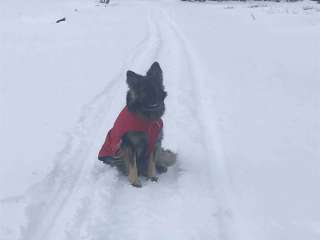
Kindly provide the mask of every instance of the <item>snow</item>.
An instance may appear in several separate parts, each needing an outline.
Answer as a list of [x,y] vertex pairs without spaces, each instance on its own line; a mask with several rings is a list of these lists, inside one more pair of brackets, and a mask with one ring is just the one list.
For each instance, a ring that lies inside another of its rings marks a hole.
[[[318,189],[320,177],[320,5],[307,1],[293,3],[217,2],[195,3],[165,0],[159,1],[143,0],[114,0],[107,6],[91,0],[46,1],[32,0],[26,2],[2,0],[0,4],[0,135],[1,154],[0,161],[0,240],[85,239],[185,239],[269,239],[320,239],[320,193]],[[125,73],[128,69],[143,73],[156,59],[164,70],[164,82],[169,95],[166,102],[164,146],[178,152],[178,164],[161,176],[158,183],[144,181],[141,189],[132,188],[114,169],[97,162],[96,157],[106,133],[125,103]],[[66,22],[54,23],[61,17],[66,17]]]

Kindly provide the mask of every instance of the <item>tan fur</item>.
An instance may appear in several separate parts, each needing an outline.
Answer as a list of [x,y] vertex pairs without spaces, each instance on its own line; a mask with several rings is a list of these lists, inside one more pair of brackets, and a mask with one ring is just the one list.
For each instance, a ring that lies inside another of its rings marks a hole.
[[141,187],[141,184],[138,175],[137,163],[136,158],[136,154],[133,153],[132,150],[131,150],[127,148],[125,151],[125,158],[124,158],[128,167],[128,177],[129,181],[132,185],[137,187]]
[[148,160],[148,166],[147,173],[147,177],[153,181],[157,181],[156,172],[156,158],[155,160],[156,154],[154,150],[150,155],[149,159]]

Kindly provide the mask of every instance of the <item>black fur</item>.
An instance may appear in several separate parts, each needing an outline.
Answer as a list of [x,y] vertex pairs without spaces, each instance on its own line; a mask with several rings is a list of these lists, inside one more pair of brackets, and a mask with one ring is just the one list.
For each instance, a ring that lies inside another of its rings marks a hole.
[[162,71],[158,62],[154,62],[150,68],[145,76],[137,74],[131,71],[127,71],[127,83],[129,87],[127,94],[127,102],[128,110],[141,116],[144,118],[153,120],[161,118],[165,111],[165,107],[164,100],[167,95],[164,89],[162,75]]

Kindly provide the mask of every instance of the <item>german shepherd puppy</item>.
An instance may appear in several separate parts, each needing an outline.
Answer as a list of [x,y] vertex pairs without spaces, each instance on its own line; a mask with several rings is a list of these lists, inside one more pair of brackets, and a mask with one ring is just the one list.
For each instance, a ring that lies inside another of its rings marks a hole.
[[113,127],[108,133],[105,143],[99,153],[99,159],[106,163],[117,166],[120,171],[127,175],[130,183],[136,187],[141,187],[139,175],[145,176],[152,181],[157,181],[156,160],[161,144],[163,123],[161,118],[165,111],[165,106],[164,101],[167,95],[163,85],[162,71],[158,62],[154,62],[145,75],[140,75],[131,71],[127,71],[127,83],[129,88],[126,99],[126,106],[119,115]]

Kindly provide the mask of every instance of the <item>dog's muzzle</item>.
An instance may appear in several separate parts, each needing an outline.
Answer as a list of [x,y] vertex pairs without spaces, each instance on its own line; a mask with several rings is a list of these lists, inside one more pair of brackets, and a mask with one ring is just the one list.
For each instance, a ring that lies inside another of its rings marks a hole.
[[158,104],[154,104],[146,106],[143,107],[143,110],[149,112],[153,112],[158,111],[162,109],[163,109],[164,105],[164,103],[156,103]]

